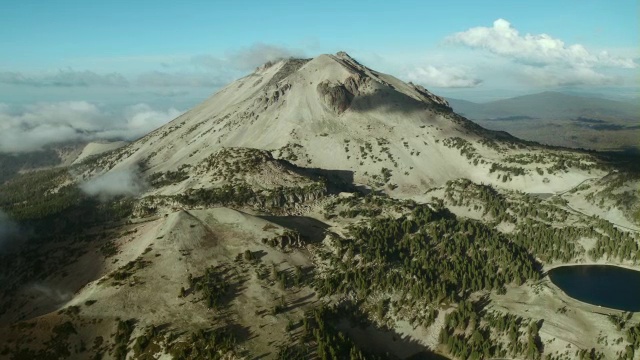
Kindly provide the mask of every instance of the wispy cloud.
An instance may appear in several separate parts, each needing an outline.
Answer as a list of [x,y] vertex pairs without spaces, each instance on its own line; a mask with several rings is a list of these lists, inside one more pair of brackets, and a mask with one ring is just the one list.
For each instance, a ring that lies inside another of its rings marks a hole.
[[123,195],[128,196],[134,196],[141,193],[145,189],[145,184],[137,170],[133,168],[125,168],[111,171],[90,180],[80,185],[81,189],[90,196],[97,196],[104,200]]
[[148,87],[210,87],[214,88],[222,86],[231,81],[232,77],[228,76],[225,72],[218,73],[204,72],[174,72],[154,71],[146,73],[140,75],[137,80],[137,85]]
[[463,88],[475,87],[482,83],[482,80],[476,78],[470,75],[466,71],[461,68],[455,67],[437,67],[429,65],[422,67],[417,67],[407,73],[406,78],[410,81],[418,83],[428,87]]
[[0,104],[0,152],[27,152],[41,149],[48,145],[78,140],[111,139],[133,140],[168,122],[182,113],[173,107],[166,110],[153,109],[148,104],[138,104],[120,109],[103,107],[96,104],[84,101],[73,101],[71,102],[41,103],[19,107],[11,107],[5,104]]
[[116,73],[100,74],[90,71],[78,71],[69,69],[67,70],[60,70],[55,73],[27,74],[20,72],[0,72],[0,83],[15,85],[42,87],[81,87],[98,86],[121,87],[130,85],[128,81],[123,75]]
[[304,57],[304,53],[302,50],[274,45],[260,43],[256,43],[249,47],[232,52],[228,55],[227,60],[235,65],[239,70],[252,69],[270,61],[275,61],[286,58],[297,57]]
[[63,303],[69,301],[73,296],[73,292],[63,290],[59,288],[52,287],[42,283],[36,283],[31,285],[28,289],[30,291],[34,294],[38,296],[42,296],[55,302],[56,303]]
[[267,62],[287,58],[304,56],[304,51],[271,44],[257,43],[245,48],[229,51],[223,54],[203,54],[192,56],[188,58],[177,57],[170,61],[162,63],[162,71],[152,71],[143,73],[138,76],[135,85],[146,87],[199,87],[218,88],[227,84],[259,66]]
[[214,69],[218,69],[223,68],[244,71],[252,70],[257,67],[269,61],[276,61],[282,59],[294,57],[304,57],[305,54],[303,50],[270,44],[260,43],[255,43],[248,47],[228,52],[223,56],[207,55],[202,55],[194,56],[191,60],[193,64],[207,68]]

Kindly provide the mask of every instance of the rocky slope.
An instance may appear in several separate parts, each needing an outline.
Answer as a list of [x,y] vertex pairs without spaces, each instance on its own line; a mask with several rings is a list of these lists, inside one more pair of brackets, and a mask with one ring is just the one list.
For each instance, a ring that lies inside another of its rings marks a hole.
[[[599,170],[595,159],[589,155],[548,149],[523,142],[504,133],[488,131],[455,114],[444,100],[421,87],[372,70],[360,64],[345,53],[322,55],[310,60],[285,60],[260,67],[253,73],[228,85],[203,103],[145,137],[100,160],[98,164],[102,171],[143,164],[146,174],[176,170],[180,168],[201,168],[208,158],[225,147],[245,147],[270,151],[277,158],[286,159],[302,167],[342,171],[347,180],[360,185],[405,197],[423,194],[429,188],[443,185],[446,181],[462,177],[510,189],[542,193],[566,190],[588,178],[603,176],[606,172]],[[201,183],[190,182],[182,189],[207,186],[204,177]]]

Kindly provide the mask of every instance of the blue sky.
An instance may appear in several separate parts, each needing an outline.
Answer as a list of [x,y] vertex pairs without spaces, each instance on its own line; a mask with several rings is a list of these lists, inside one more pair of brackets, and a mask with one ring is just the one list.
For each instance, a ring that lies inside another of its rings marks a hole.
[[638,97],[639,30],[637,0],[527,1],[266,1],[68,1],[0,0],[0,121],[23,124],[26,113],[47,104],[84,102],[97,107],[98,111],[120,117],[133,107],[144,108],[166,117],[195,105],[227,83],[250,72],[261,63],[283,56],[312,56],[344,50],[367,66],[423,85],[437,94],[481,102],[542,91],[555,90],[600,94],[615,98]]

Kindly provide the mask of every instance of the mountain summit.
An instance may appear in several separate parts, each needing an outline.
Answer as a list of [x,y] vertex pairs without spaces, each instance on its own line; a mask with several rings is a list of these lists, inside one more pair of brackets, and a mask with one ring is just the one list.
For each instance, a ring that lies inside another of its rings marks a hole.
[[[312,59],[287,59],[262,65],[252,73],[230,84],[196,107],[145,137],[119,151],[102,163],[107,169],[123,167],[141,163],[148,174],[196,168],[208,158],[225,148],[251,148],[269,151],[275,158],[288,160],[298,166],[340,171],[347,181],[373,189],[409,196],[422,194],[429,188],[442,185],[448,180],[463,178],[508,188],[537,192],[551,192],[565,190],[591,176],[586,171],[569,174],[543,170],[556,164],[557,156],[550,157],[547,163],[532,165],[522,161],[509,165],[505,163],[518,157],[540,155],[547,150],[523,142],[504,133],[489,131],[454,113],[446,100],[433,94],[422,86],[408,83],[364,66],[343,51],[333,55],[321,55]],[[211,178],[201,173],[172,188],[159,190],[165,194],[175,194],[185,190],[209,186]],[[592,162],[587,157],[570,154],[571,160],[584,169]]]

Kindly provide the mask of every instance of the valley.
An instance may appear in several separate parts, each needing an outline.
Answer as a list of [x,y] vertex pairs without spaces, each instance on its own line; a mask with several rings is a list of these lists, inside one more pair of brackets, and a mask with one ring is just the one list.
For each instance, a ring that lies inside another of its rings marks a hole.
[[549,145],[604,151],[638,153],[639,149],[640,128],[638,122],[639,107],[635,101],[614,100],[587,94],[571,94],[547,91],[540,93],[481,103],[455,99],[448,99],[455,111],[489,129],[506,131],[520,138]]

